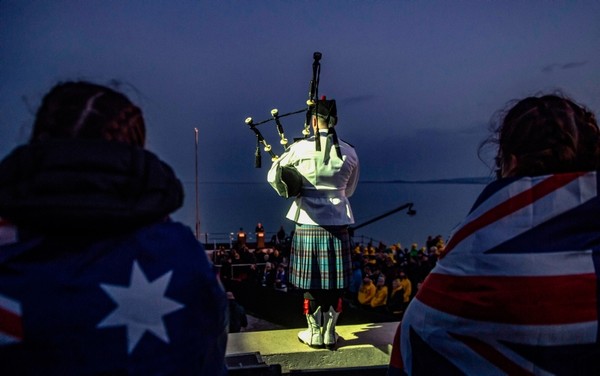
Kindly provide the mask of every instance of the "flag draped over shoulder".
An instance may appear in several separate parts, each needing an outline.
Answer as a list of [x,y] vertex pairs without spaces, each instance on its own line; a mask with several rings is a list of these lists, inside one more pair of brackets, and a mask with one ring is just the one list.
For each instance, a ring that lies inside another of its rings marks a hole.
[[429,275],[405,314],[400,329],[401,359],[392,359],[391,366],[402,367],[407,374],[420,375],[501,375],[600,374],[600,348],[598,318],[599,307],[598,278],[600,266],[600,200],[598,196],[599,176],[596,172],[549,175],[541,177],[499,180],[487,186],[466,218],[449,239],[444,256]]
[[226,347],[226,316],[227,302],[223,291],[201,245],[188,228],[178,223],[166,222],[142,228],[130,234],[98,239],[76,238],[37,238],[0,247],[0,375],[26,374],[31,375],[222,375],[226,373],[223,359]]

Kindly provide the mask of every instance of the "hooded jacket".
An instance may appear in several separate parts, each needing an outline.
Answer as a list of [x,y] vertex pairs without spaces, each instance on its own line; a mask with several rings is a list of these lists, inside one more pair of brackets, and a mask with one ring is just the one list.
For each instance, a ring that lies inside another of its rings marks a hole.
[[18,147],[0,163],[0,217],[17,226],[17,241],[0,245],[0,374],[90,375],[97,374],[120,374],[139,375],[172,374],[182,375],[225,374],[224,358],[226,345],[227,300],[201,245],[188,227],[168,220],[168,215],[181,206],[183,199],[182,187],[171,168],[151,153],[140,148],[107,141],[61,140]]

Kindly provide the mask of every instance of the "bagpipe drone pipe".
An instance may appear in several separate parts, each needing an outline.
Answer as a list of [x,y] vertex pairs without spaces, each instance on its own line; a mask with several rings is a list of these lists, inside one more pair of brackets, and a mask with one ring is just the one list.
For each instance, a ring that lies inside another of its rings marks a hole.
[[[306,118],[302,132],[304,138],[309,137],[310,133],[309,127],[311,122],[311,116],[317,110],[318,102],[318,91],[320,75],[320,62],[322,55],[320,52],[313,52],[312,77],[310,83],[308,100],[306,102],[306,108],[295,111],[282,114],[276,109],[271,109],[271,117],[265,120],[255,123],[252,117],[245,118],[245,122],[255,134],[257,140],[257,144],[255,154],[255,168],[261,168],[262,164],[261,145],[270,156],[272,161],[276,161],[279,157],[273,150],[271,145],[267,142],[258,128],[259,125],[267,123],[274,122],[276,126],[280,139],[280,143],[283,147],[285,152],[288,147],[288,140],[285,135],[283,126],[280,119],[292,115],[298,114],[304,112],[306,113]],[[319,138],[317,137],[315,142],[319,143]],[[318,145],[318,150],[321,148]]]

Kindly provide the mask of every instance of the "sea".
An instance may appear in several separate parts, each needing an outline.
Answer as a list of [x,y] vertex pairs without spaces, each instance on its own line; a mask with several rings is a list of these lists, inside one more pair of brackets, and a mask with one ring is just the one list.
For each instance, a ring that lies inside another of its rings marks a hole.
[[[441,235],[445,240],[466,215],[489,179],[483,178],[470,178],[442,181],[409,182],[403,181],[381,182],[360,182],[355,193],[350,199],[357,227],[377,217],[384,217],[354,231],[354,242],[364,244],[368,243],[389,245],[400,243],[404,248],[416,243],[419,247],[424,245],[427,237]],[[221,183],[199,184],[197,198],[194,187],[186,186],[186,199],[184,207],[174,214],[173,218],[191,227],[209,250],[213,244],[235,242],[237,232],[242,228],[248,235],[252,243],[256,225],[260,222],[265,229],[267,241],[283,226],[288,235],[295,225],[285,217],[292,200],[279,197],[267,183],[260,183]],[[401,210],[389,215],[384,215],[412,202],[412,209],[416,211],[415,215],[408,215],[406,210]]]

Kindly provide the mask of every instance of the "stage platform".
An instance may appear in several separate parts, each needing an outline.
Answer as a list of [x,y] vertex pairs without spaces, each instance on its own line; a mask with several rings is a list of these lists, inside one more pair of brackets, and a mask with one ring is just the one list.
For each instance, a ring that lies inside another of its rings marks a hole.
[[277,364],[281,366],[281,374],[285,375],[302,374],[316,375],[321,370],[328,374],[356,374],[385,375],[385,371],[389,362],[393,338],[399,322],[382,322],[376,323],[346,325],[338,326],[336,331],[340,337],[335,350],[321,349],[314,349],[300,342],[297,338],[298,329],[285,329],[253,332],[231,333],[228,338],[227,355],[230,359],[241,354],[259,353],[263,361],[268,365]]

